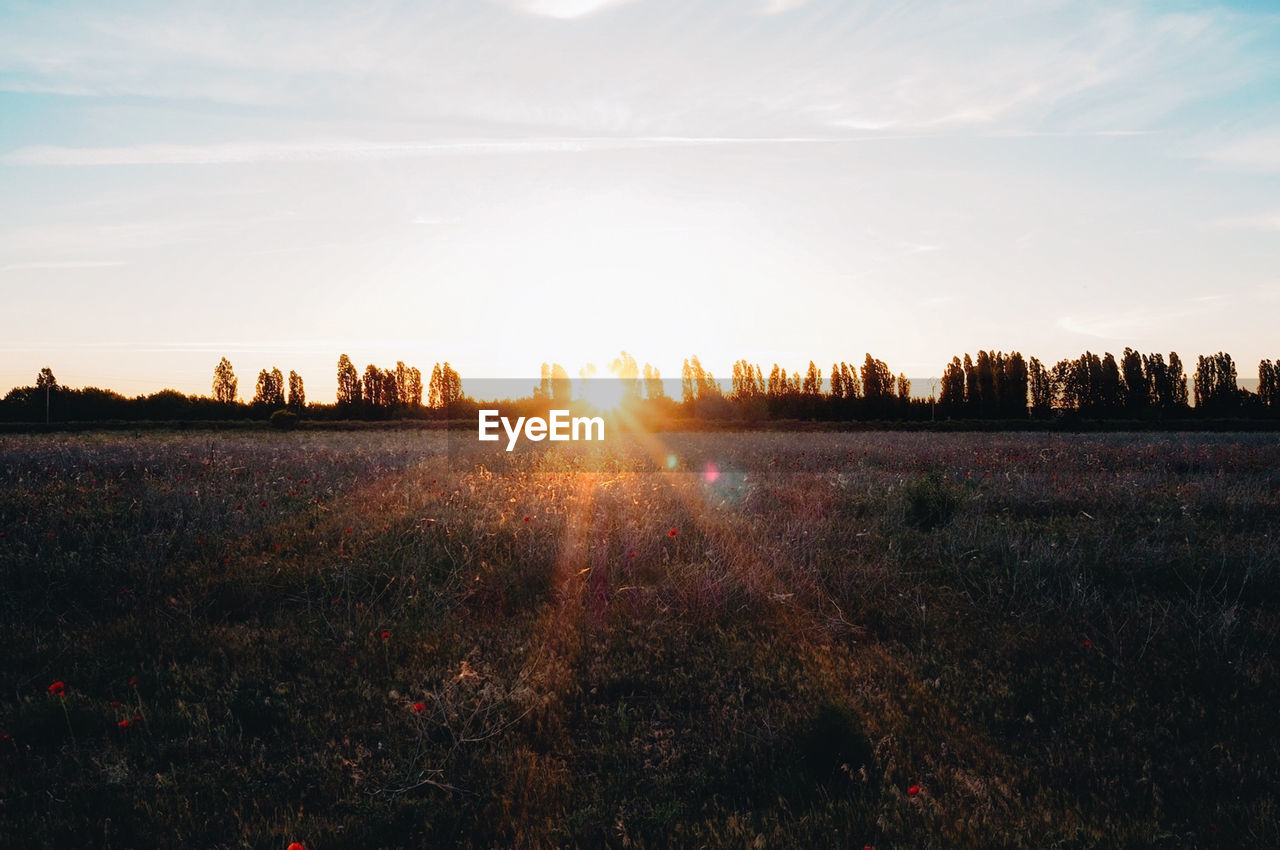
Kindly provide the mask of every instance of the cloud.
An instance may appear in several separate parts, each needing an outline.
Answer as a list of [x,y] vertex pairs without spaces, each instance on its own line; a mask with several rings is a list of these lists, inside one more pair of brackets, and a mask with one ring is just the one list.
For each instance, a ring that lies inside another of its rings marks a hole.
[[[35,3],[0,26],[0,89],[316,109],[355,123],[372,114],[439,122],[457,136],[514,126],[552,134],[793,135],[822,130],[926,130],[938,135],[974,127],[1008,130],[1095,130],[1101,127],[1147,127],[1180,106],[1258,75],[1258,67],[1230,36],[1226,12],[1161,13],[1144,4],[1005,3],[989,0],[899,4],[889,12],[867,3],[815,3],[802,0],[646,4],[655,14],[605,15],[637,0],[495,0],[469,4],[356,4],[329,15],[302,15],[288,7],[249,10],[176,4],[140,12],[126,4],[86,9],[73,17]],[[594,19],[591,27],[549,26],[545,19]]]
[[1248,171],[1269,172],[1280,172],[1280,131],[1268,131],[1243,138],[1222,145],[1209,151],[1204,155],[1209,161],[1229,167]]
[[84,148],[56,146],[31,146],[18,149],[0,157],[0,164],[11,165],[67,166],[183,165],[213,165],[267,163],[315,163],[460,155],[568,153],[594,151],[620,151],[662,147],[689,147],[723,145],[766,145],[843,142],[861,140],[818,137],[725,137],[647,136],[643,137],[600,137],[456,140],[415,143],[388,143],[353,141],[301,142],[251,142],[198,145],[145,144],[132,146]]
[[763,0],[758,13],[764,15],[772,15],[783,14],[799,8],[807,4],[811,0]]
[[583,17],[611,8],[627,4],[635,0],[507,0],[506,5],[522,12],[565,20]]
[[63,270],[92,269],[125,266],[125,261],[107,260],[89,260],[87,261],[33,261],[8,264],[0,267],[0,273],[4,272],[30,270]]
[[1109,313],[1097,314],[1081,318],[1065,315],[1057,321],[1058,327],[1071,333],[1113,341],[1127,341],[1136,342],[1158,331],[1164,332],[1169,326],[1193,317],[1201,317],[1229,306],[1231,299],[1223,294],[1188,298],[1168,308],[1155,310],[1143,308]]
[[1274,213],[1221,219],[1213,223],[1215,227],[1234,229],[1265,231],[1280,231],[1280,211]]

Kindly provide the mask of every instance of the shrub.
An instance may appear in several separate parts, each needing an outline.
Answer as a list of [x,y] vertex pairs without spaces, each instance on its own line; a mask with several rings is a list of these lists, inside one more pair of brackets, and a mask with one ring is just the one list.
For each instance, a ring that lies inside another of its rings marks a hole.
[[908,482],[903,488],[906,512],[906,520],[911,526],[924,530],[944,525],[951,520],[961,500],[961,495],[957,487],[951,483],[935,469],[921,478]]
[[298,415],[292,411],[285,409],[281,409],[272,413],[269,419],[269,423],[271,427],[284,430],[290,430],[296,428],[298,423]]

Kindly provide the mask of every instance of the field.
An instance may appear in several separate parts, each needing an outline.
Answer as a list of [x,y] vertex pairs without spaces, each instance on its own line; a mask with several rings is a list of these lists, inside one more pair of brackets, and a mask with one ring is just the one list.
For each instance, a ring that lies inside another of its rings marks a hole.
[[633,471],[623,456],[606,471],[577,471],[530,453],[498,473],[447,453],[440,431],[41,435],[0,438],[0,846],[347,848],[452,846],[961,847],[1280,847],[1280,670],[1280,444],[1274,435],[810,434],[663,434],[675,472]]

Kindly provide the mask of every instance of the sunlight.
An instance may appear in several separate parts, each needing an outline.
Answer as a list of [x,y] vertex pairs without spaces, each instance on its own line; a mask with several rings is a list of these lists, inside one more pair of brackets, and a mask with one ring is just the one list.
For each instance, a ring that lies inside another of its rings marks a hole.
[[579,380],[579,397],[601,412],[614,410],[620,406],[623,400],[623,385],[621,381],[611,379],[595,378],[587,378]]

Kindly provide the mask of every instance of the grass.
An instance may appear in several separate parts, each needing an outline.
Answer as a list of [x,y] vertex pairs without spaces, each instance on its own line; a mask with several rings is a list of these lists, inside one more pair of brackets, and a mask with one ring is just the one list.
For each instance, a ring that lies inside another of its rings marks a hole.
[[37,846],[343,847],[470,846],[1280,847],[1280,744],[1272,733],[1280,699],[1275,650],[1280,626],[1280,445],[1269,435],[711,433],[660,435],[687,470],[714,459],[718,474],[634,472],[623,455],[605,472],[573,472],[533,452],[492,473],[431,431],[11,434],[0,440],[0,845]]

